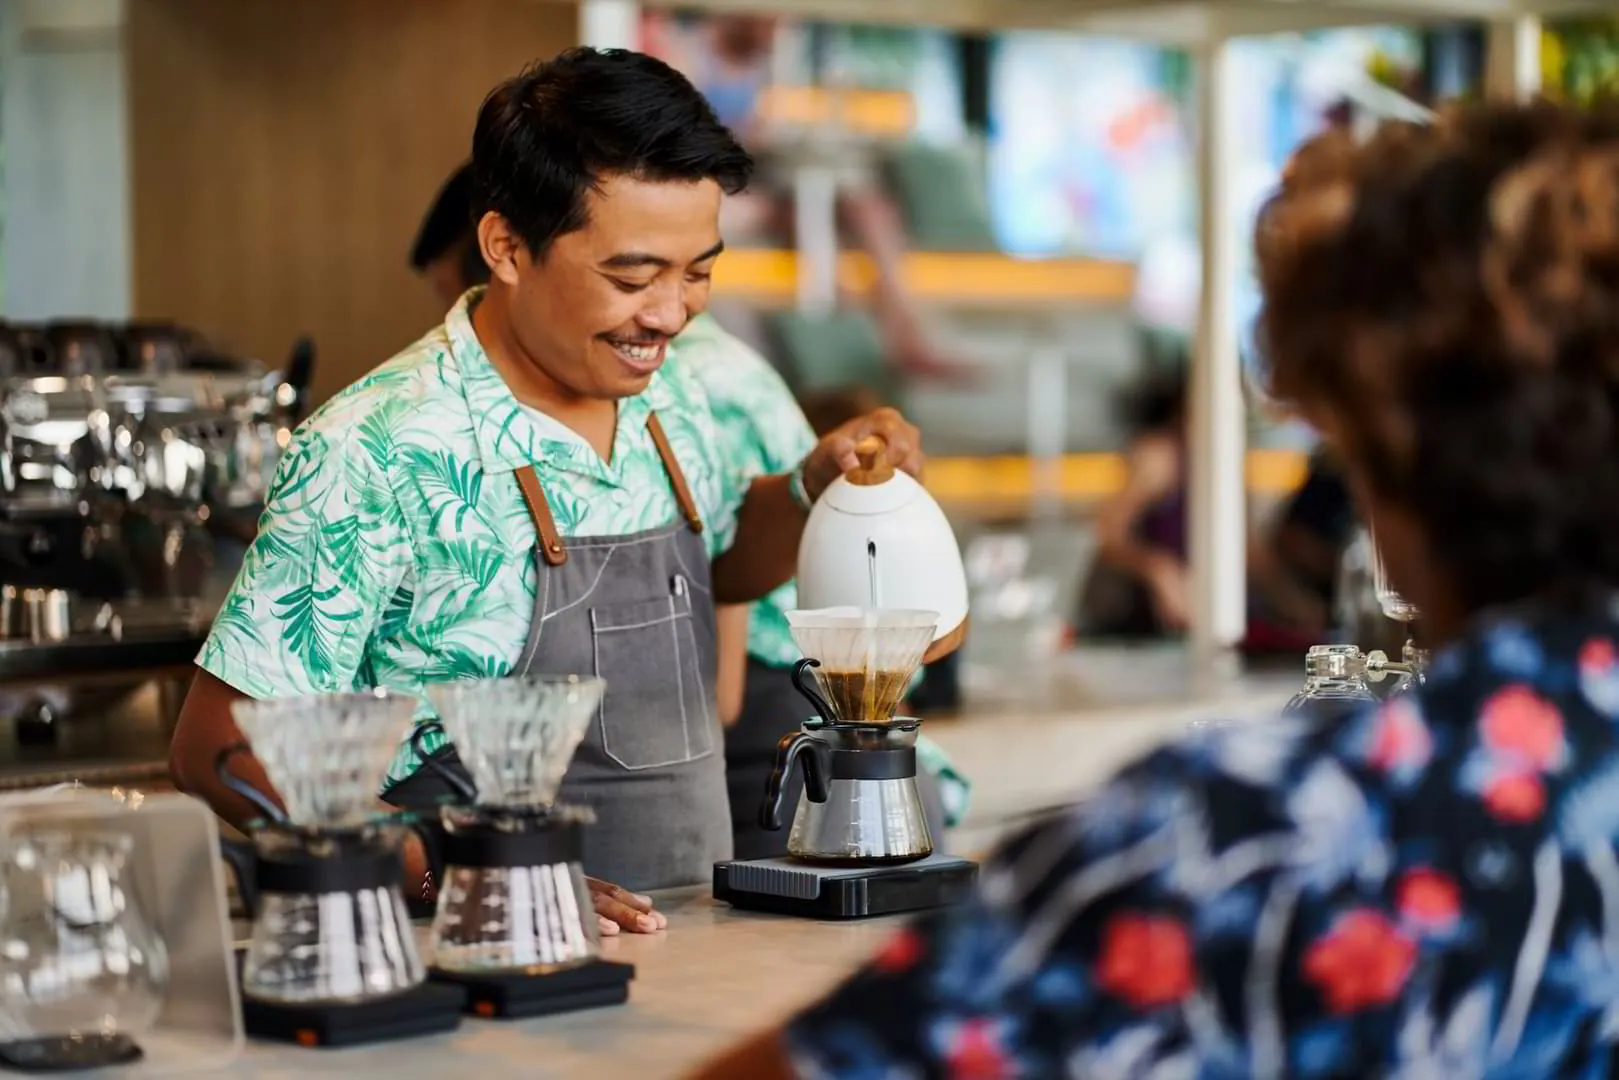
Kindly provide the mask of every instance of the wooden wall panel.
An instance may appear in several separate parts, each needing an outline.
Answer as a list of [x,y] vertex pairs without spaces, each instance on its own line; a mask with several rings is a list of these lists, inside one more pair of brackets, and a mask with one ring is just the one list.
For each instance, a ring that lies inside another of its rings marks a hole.
[[437,187],[468,153],[473,119],[484,94],[500,79],[575,42],[578,16],[573,3],[516,0],[131,0],[128,27],[135,311],[142,316],[171,317],[196,327],[229,348],[278,363],[299,334],[313,334],[318,347],[316,397],[323,398],[414,339],[441,314],[428,287],[411,274],[405,258],[418,223]]

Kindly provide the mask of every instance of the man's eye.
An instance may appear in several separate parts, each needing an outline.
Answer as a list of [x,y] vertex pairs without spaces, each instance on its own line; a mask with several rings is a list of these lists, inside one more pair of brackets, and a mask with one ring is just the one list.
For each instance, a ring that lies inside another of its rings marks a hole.
[[701,284],[709,282],[712,276],[712,271],[703,271],[688,273],[688,281],[694,284]]
[[613,283],[620,291],[628,293],[634,293],[642,291],[646,289],[650,283],[646,282],[640,282],[628,281],[620,279],[611,279]]

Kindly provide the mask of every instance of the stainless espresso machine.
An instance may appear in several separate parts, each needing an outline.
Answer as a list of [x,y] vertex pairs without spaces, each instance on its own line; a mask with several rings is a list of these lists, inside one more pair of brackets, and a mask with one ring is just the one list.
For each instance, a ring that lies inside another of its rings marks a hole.
[[[231,532],[248,535],[292,427],[311,359],[306,347],[292,375],[219,354],[197,335],[173,324],[151,321],[118,324],[60,321],[34,325],[0,323],[0,682],[27,690],[0,695],[0,718],[13,719],[19,742],[52,743],[65,717],[100,712],[141,682],[142,672],[189,663],[211,618],[210,595],[218,592],[214,553]],[[113,679],[94,689],[82,685],[84,673],[130,674],[133,682]],[[76,672],[72,688],[54,678]]]

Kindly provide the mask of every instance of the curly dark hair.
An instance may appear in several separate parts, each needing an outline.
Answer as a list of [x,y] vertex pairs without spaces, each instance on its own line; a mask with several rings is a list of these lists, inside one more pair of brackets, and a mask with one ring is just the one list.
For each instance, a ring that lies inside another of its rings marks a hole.
[[1274,395],[1312,417],[1328,417],[1338,446],[1374,494],[1409,514],[1449,573],[1448,585],[1468,611],[1554,593],[1581,598],[1619,585],[1619,108],[1609,104],[1588,111],[1538,103],[1471,105],[1442,116],[1431,126],[1391,122],[1362,144],[1341,131],[1323,136],[1300,150],[1256,227],[1257,267],[1264,301],[1258,328]]

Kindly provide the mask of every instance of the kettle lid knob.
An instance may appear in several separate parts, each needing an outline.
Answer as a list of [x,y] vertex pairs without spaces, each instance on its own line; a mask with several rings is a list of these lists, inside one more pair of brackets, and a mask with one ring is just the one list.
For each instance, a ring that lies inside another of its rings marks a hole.
[[894,476],[895,470],[887,455],[887,444],[881,437],[873,435],[861,440],[854,449],[859,462],[859,468],[848,473],[847,478],[850,483],[863,486],[870,486],[885,483]]

